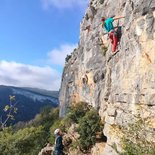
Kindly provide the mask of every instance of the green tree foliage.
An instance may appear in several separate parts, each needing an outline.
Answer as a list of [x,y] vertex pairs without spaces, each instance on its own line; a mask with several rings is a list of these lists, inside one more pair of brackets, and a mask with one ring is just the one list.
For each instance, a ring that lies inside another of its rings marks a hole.
[[71,106],[68,108],[68,112],[66,117],[67,117],[74,123],[79,123],[79,120],[83,117],[85,116],[86,112],[88,112],[91,107],[87,104],[89,103],[84,102],[80,102],[76,104]]
[[58,119],[59,114],[59,110],[57,109],[52,109],[49,107],[44,107],[41,111],[41,113],[36,116],[35,119],[24,125],[23,124],[21,129],[17,124],[18,127],[11,127],[7,128],[5,127],[3,131],[0,132],[0,155],[37,155],[39,152],[45,145],[48,141],[50,136],[50,128]]
[[50,108],[52,107],[47,106],[43,108],[42,107],[40,114],[36,116],[32,124],[35,126],[36,126],[44,124],[44,128],[47,130],[49,130],[49,129],[54,122],[59,118],[59,110],[58,108],[54,109]]
[[79,144],[80,142],[80,147],[84,150],[89,150],[96,142],[96,134],[97,132],[101,132],[103,129],[103,123],[101,121],[100,117],[95,109],[92,109],[86,113],[84,117],[80,119],[78,130],[78,132],[80,135]]
[[7,128],[2,132],[0,132],[0,154],[3,155],[29,155],[27,154],[35,155],[39,152],[41,147],[45,144],[45,132],[43,127],[41,126],[40,126],[36,128],[35,127],[27,128],[20,130],[17,132],[13,132],[13,131],[10,127],[9,129]]
[[[97,132],[101,132],[103,129],[103,124],[100,117],[98,113],[95,109],[88,105],[88,103],[84,102],[80,102],[73,105],[68,108],[68,112],[65,118],[62,118],[64,119],[60,121],[58,127],[62,130],[67,132],[72,123],[74,123],[78,124],[78,126],[77,131],[80,136],[80,138],[76,140],[76,145],[81,148],[81,150],[85,151],[89,151],[92,146],[96,143],[96,136]],[[55,126],[56,128],[56,125]]]
[[4,129],[7,125],[7,123],[11,120],[15,120],[15,117],[14,117],[17,112],[18,108],[16,106],[18,102],[16,101],[15,96],[11,96],[10,94],[9,99],[9,105],[6,105],[3,110],[5,112],[5,116],[1,116],[0,125],[0,129],[4,130]]

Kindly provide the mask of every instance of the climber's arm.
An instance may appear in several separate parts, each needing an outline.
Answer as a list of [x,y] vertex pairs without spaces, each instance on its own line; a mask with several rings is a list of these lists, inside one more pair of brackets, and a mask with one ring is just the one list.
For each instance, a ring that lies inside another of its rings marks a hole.
[[125,18],[125,16],[121,16],[119,17],[115,17],[112,19],[117,20],[123,18]]

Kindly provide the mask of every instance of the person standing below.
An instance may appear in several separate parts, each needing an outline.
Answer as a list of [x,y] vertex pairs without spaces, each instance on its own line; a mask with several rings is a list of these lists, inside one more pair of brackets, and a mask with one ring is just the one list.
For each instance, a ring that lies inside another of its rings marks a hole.
[[60,129],[57,129],[54,131],[55,137],[56,135],[55,142],[54,155],[64,155],[63,150],[64,147],[62,142],[63,138],[62,137],[62,133]]
[[[126,18],[124,17],[119,17],[107,18],[107,19],[104,17],[103,16],[101,20],[102,24],[102,28],[103,26],[106,31],[107,33],[108,31],[108,35],[111,41],[112,45],[112,52],[115,53],[117,48],[118,41],[117,32],[116,32],[114,27],[113,24],[114,21],[122,18]],[[103,39],[102,37],[102,41],[103,43]]]

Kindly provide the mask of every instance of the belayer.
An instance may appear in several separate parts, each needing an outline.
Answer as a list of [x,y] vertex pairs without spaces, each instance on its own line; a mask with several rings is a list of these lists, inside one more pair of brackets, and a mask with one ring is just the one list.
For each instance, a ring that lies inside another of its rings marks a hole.
[[62,137],[62,133],[60,129],[56,129],[54,132],[55,136],[56,136],[55,141],[55,146],[54,150],[53,155],[64,155],[64,154],[63,150],[64,146],[62,142],[63,138]]
[[[102,26],[106,31],[107,32],[112,44],[112,51],[113,53],[116,52],[118,41],[117,32],[116,32],[114,27],[113,24],[114,21],[122,18],[126,18],[124,17],[119,17],[107,18],[107,19],[104,17],[101,18]],[[102,38],[102,43],[103,41],[103,36]]]

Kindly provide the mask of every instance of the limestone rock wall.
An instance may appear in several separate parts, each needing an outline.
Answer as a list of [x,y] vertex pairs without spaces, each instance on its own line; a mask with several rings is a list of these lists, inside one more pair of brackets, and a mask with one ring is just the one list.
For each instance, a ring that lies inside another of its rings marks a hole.
[[[111,0],[91,0],[85,15],[80,25],[80,39],[78,47],[73,52],[70,59],[66,63],[63,74],[60,95],[60,115],[62,118],[65,114],[67,106],[80,101],[84,101],[90,104],[94,107],[98,109],[102,119],[105,119],[106,124],[103,132],[107,136],[108,140],[104,150],[103,154],[108,155],[113,155],[117,154],[111,146],[115,143],[118,151],[121,150],[120,141],[121,134],[118,129],[113,126],[124,126],[134,121],[136,117],[146,118],[152,128],[155,128],[155,0],[119,0],[115,1]],[[122,34],[120,40],[118,47],[119,52],[112,56],[111,48],[111,44],[109,40],[107,40],[107,35],[104,35],[105,44],[107,48],[107,51],[101,44],[100,38],[104,31],[100,24],[100,20],[102,16],[106,17],[119,16],[123,16],[126,18],[114,22]],[[86,29],[90,24],[90,31]]]

